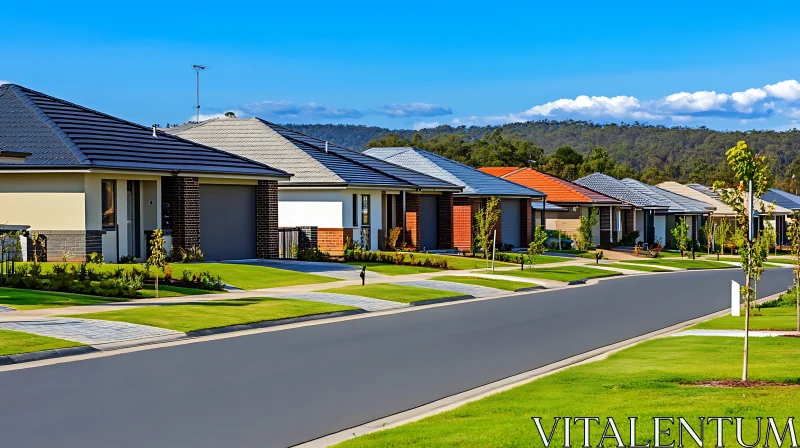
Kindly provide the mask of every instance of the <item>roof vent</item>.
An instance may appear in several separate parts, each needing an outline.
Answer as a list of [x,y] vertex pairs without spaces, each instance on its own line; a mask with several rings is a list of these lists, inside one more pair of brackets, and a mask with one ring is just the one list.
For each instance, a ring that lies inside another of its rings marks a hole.
[[154,124],[152,126],[152,136],[154,137],[158,137],[157,134],[156,129],[157,131],[157,126],[158,125]]
[[328,153],[328,141],[325,141],[325,153]]

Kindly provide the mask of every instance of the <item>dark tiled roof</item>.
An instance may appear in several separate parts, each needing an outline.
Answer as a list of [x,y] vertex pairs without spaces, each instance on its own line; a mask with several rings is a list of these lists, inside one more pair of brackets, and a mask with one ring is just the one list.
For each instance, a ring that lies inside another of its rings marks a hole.
[[627,203],[643,208],[666,209],[666,205],[660,203],[648,195],[642,193],[631,188],[621,181],[610,176],[600,173],[594,173],[573,181],[577,184]]
[[473,196],[508,196],[531,197],[541,197],[545,195],[539,191],[502,179],[469,166],[454,161],[427,151],[415,148],[371,148],[364,153],[406,168],[414,170],[443,180],[464,187],[462,195]]
[[773,202],[777,205],[791,210],[800,210],[800,196],[778,189],[774,188],[770,189],[762,195],[762,200],[769,202]]
[[0,85],[0,147],[10,151],[31,152],[23,164],[0,164],[0,168],[99,168],[153,171],[234,174],[287,177],[287,173],[257,162],[213,148],[201,145],[161,132],[154,138],[152,129],[105,114],[13,84]]

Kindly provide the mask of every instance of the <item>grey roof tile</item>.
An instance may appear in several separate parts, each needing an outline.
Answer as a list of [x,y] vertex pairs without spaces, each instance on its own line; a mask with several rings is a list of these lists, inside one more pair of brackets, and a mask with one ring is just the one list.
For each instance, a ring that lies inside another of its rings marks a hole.
[[600,173],[593,173],[582,178],[575,180],[574,183],[614,198],[641,208],[663,209],[668,207],[659,203],[655,200],[639,191],[633,189],[621,181],[610,176]]
[[769,202],[773,202],[777,205],[790,210],[800,210],[800,197],[791,193],[782,190],[771,188],[761,196],[763,200]]
[[26,169],[47,167],[124,169],[169,172],[181,171],[188,172],[250,175],[269,177],[289,177],[287,173],[257,162],[210,147],[197,144],[160,131],[154,138],[152,129],[99,112],[13,84],[0,85],[0,148],[32,153],[23,164],[0,164],[0,168]]
[[648,196],[657,202],[668,207],[666,213],[685,214],[708,214],[715,208],[708,204],[658,187],[649,185],[630,178],[627,178],[620,181],[629,187],[634,190]]
[[363,153],[418,172],[424,173],[450,183],[464,187],[461,195],[542,197],[543,193],[483,172],[479,170],[424,150],[413,148],[370,148]]

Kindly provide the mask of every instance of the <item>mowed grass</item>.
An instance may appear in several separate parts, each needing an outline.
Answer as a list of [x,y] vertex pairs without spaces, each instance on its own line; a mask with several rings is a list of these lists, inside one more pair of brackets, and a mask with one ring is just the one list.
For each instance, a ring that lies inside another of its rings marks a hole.
[[339,279],[289,270],[269,267],[240,264],[216,263],[195,263],[193,264],[173,264],[173,277],[180,280],[183,270],[189,270],[197,274],[207,271],[215,276],[219,275],[224,283],[246,290],[332,282],[339,281]]
[[[744,440],[751,444],[756,438],[755,417],[773,416],[781,431],[787,419],[800,413],[800,387],[715,388],[689,385],[697,381],[736,379],[741,378],[742,342],[740,338],[706,337],[675,337],[652,340],[610,355],[607,359],[573,367],[526,384],[413,423],[359,437],[335,446],[342,448],[429,446],[444,447],[543,447],[531,416],[541,417],[544,431],[549,434],[555,417],[599,416],[601,424],[592,424],[590,446],[598,446],[607,418],[613,417],[626,445],[630,439],[628,416],[639,417],[636,441],[641,446],[653,439],[653,417],[684,417],[699,432],[698,416],[744,416]],[[800,378],[800,340],[787,338],[752,338],[750,342],[750,379],[797,383]],[[571,446],[583,446],[583,426],[579,423],[571,428]],[[671,436],[662,436],[662,443],[668,444],[677,438],[678,426],[664,422],[662,428],[670,428]],[[565,446],[563,424],[559,423],[551,446]],[[717,433],[706,426],[704,446],[715,446]],[[726,424],[724,436],[729,445],[735,444],[735,426]],[[687,447],[698,446],[684,433],[684,442]],[[605,446],[616,443],[605,439]]]
[[536,283],[512,281],[503,279],[490,279],[481,277],[461,276],[442,276],[429,279],[431,280],[447,281],[450,282],[482,286],[510,291],[516,291],[522,289],[537,287]]
[[388,275],[392,276],[434,272],[441,271],[438,269],[414,266],[398,265],[376,262],[347,262],[346,264],[360,267],[363,266],[367,266],[367,271],[379,273],[384,275]]
[[64,348],[82,346],[81,343],[21,332],[5,330],[0,330],[0,356]]
[[[574,257],[566,257],[550,255],[539,255],[535,258],[534,265],[551,264],[564,262],[574,260]],[[520,259],[524,257],[526,265],[530,264],[529,263],[527,254],[523,253],[505,253],[504,255],[509,257],[514,260],[514,264],[519,265],[520,263]]]
[[[432,260],[446,260],[448,264],[448,269],[461,270],[468,270],[480,268],[484,268],[486,265],[486,260],[482,258],[452,255],[423,254],[419,253],[409,254],[411,253],[405,253],[404,260],[408,263],[411,259],[412,254],[414,260],[422,260],[429,257]],[[496,261],[495,266],[513,266],[513,263],[509,263]],[[382,252],[385,254],[395,255],[395,252]],[[490,259],[488,263],[492,263]]]
[[603,264],[603,266],[613,268],[626,269],[647,272],[667,272],[670,270],[660,268],[656,266],[646,266],[629,264],[617,263],[612,263],[610,264]]
[[698,269],[707,269],[730,268],[736,267],[729,264],[699,259],[693,260],[685,260],[671,258],[661,259],[644,258],[640,260],[621,260],[620,263],[632,263],[664,266],[691,270]]
[[11,288],[0,288],[0,305],[8,306],[18,310],[26,310],[75,306],[101,304],[112,302],[124,302],[128,299],[116,298],[111,298],[79,294]]
[[[778,307],[774,308],[761,308],[761,310],[751,309],[750,326],[750,330],[782,330],[791,331],[797,329],[797,310],[793,307]],[[716,318],[712,320],[695,325],[692,329],[731,329],[744,330],[745,316],[742,309],[740,318],[728,315]]]
[[493,274],[498,274],[552,280],[566,282],[577,281],[587,279],[613,276],[622,274],[617,272],[581,266],[566,266],[562,267],[554,267],[527,269],[525,271],[511,270],[497,271]]
[[344,294],[354,295],[384,300],[405,303],[411,303],[424,300],[429,300],[447,298],[461,295],[456,292],[433,289],[429,288],[381,283],[382,284],[354,285],[320,291],[321,292]]
[[[183,287],[159,284],[159,298],[180,297],[189,295],[218,294],[224,294],[224,291],[211,291],[194,288]],[[155,298],[155,287],[151,284],[147,284],[144,289],[139,290],[140,295],[144,298]]]
[[302,300],[266,298],[246,298],[242,299],[213,301],[174,305],[147,306],[116,311],[71,315],[69,317],[107,320],[146,325],[184,332],[242,324],[343,311],[357,309],[352,307]]

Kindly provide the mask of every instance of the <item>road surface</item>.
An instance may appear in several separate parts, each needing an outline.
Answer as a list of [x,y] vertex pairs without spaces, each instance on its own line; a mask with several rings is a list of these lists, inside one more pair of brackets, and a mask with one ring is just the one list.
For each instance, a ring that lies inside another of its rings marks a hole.
[[[743,277],[739,268],[626,277],[602,281],[597,285],[426,309],[416,311],[142,351],[132,353],[0,373],[0,445],[16,448],[54,446],[63,448],[116,447],[283,447],[307,441],[604,346],[729,307],[730,280]],[[793,277],[790,269],[767,269],[757,291],[761,297],[785,290]]]

